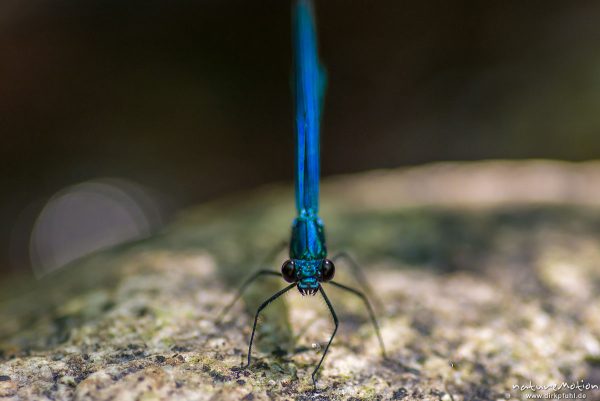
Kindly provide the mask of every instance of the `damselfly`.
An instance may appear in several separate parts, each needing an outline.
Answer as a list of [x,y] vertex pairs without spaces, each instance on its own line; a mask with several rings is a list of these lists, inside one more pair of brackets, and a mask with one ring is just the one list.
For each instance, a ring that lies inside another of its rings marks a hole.
[[385,357],[385,349],[374,312],[364,293],[336,282],[332,280],[335,273],[334,261],[344,258],[349,261],[354,273],[369,293],[364,275],[357,264],[345,253],[341,253],[328,260],[323,223],[318,214],[319,208],[319,143],[320,119],[326,82],[324,70],[318,58],[313,6],[311,0],[296,0],[292,12],[294,58],[294,82],[296,118],[295,183],[297,216],[293,222],[289,250],[289,259],[284,262],[280,272],[272,270],[259,270],[241,286],[236,297],[223,313],[227,312],[248,286],[259,277],[271,275],[281,277],[290,284],[264,301],[259,307],[256,313],[249,345],[247,360],[250,366],[252,347],[259,315],[266,306],[293,288],[297,288],[302,295],[315,295],[318,291],[324,299],[335,323],[335,327],[319,361],[311,376],[316,388],[316,376],[337,331],[339,322],[333,306],[326,294],[322,284],[326,283],[351,293],[361,298],[366,307],[378,338],[383,356]]

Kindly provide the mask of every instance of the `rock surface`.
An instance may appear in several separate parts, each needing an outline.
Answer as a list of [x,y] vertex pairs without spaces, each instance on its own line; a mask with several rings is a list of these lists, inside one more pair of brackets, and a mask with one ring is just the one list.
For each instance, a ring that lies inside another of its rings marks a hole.
[[[325,183],[322,205],[331,253],[347,249],[362,263],[379,300],[379,318],[389,359],[381,358],[374,333],[360,300],[325,285],[342,323],[322,370],[316,391],[309,377],[334,326],[323,302],[319,297],[302,297],[296,290],[268,308],[261,325],[250,369],[243,369],[253,312],[260,301],[286,284],[274,277],[254,286],[219,325],[217,314],[232,299],[236,286],[254,269],[263,266],[279,267],[285,253],[264,264],[260,261],[287,235],[293,214],[292,194],[285,188],[267,188],[241,199],[220,201],[185,212],[161,234],[147,240],[95,254],[40,280],[24,279],[3,283],[0,307],[0,398],[10,400],[433,400],[444,401],[522,399],[535,391],[527,386],[561,384],[600,385],[600,192],[598,163],[570,164],[538,161],[447,164],[334,178]],[[336,280],[359,287],[346,263],[338,262]],[[587,400],[600,399],[600,390],[562,388],[558,393],[585,395]]]

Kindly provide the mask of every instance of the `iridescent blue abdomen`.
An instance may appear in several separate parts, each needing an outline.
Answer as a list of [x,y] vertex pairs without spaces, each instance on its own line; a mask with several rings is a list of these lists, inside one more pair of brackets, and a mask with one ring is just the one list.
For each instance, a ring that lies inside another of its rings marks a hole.
[[312,3],[307,0],[296,1],[293,23],[293,40],[295,52],[294,69],[296,119],[296,152],[295,156],[296,166],[296,207],[299,215],[293,222],[290,249],[290,258],[295,264],[295,278],[302,293],[314,294],[319,287],[322,264],[327,255],[323,223],[318,216],[319,202],[319,175],[320,171],[319,154],[319,132],[322,104],[326,81],[325,73],[318,58],[316,34]]
[[319,206],[319,174],[320,170],[319,153],[319,142],[320,120],[323,99],[326,83],[326,74],[320,63],[318,56],[316,35],[312,5],[311,1],[301,0],[296,3],[293,22],[294,30],[293,38],[295,51],[294,70],[295,101],[296,111],[296,152],[295,156],[296,166],[296,206],[299,214],[307,211],[318,212]]

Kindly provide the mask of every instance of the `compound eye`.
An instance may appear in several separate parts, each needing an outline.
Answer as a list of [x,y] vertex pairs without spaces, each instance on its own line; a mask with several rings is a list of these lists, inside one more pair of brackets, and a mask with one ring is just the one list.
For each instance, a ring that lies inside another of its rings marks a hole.
[[335,268],[334,264],[331,260],[327,259],[324,259],[321,266],[321,273],[322,281],[326,282],[332,280],[334,276],[335,272]]
[[295,268],[295,264],[292,260],[288,260],[283,263],[281,270],[282,275],[285,281],[292,283],[296,281]]

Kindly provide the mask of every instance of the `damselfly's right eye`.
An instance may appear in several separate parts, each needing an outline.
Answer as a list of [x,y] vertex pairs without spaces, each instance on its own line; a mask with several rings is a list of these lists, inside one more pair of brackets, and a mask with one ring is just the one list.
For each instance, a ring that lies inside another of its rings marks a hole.
[[291,260],[287,260],[287,261],[283,263],[281,270],[284,280],[290,283],[292,283],[296,281],[295,267],[295,263]]
[[321,266],[322,281],[326,282],[332,280],[335,274],[335,267],[332,261],[328,259],[324,259]]

